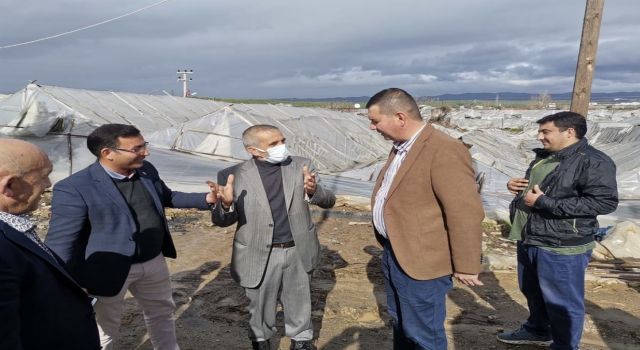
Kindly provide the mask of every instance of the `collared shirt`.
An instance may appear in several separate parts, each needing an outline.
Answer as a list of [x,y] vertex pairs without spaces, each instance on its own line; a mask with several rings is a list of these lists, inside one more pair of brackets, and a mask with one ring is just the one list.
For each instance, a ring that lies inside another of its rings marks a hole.
[[25,234],[27,237],[35,243],[46,252],[53,257],[53,255],[51,251],[41,239],[37,236],[35,223],[26,215],[15,215],[8,213],[0,211],[0,221],[3,221],[14,229]]
[[116,180],[118,180],[131,179],[135,174],[136,176],[136,171],[134,170],[129,176],[125,176],[116,172],[113,171],[104,166],[101,162],[100,164],[107,174],[112,178]]
[[402,142],[394,142],[394,146],[396,154],[384,175],[382,183],[376,194],[373,210],[373,219],[374,225],[378,233],[387,239],[388,237],[384,220],[384,208],[389,190],[397,172],[406,157],[407,154],[418,137],[426,126],[425,123],[409,140]]

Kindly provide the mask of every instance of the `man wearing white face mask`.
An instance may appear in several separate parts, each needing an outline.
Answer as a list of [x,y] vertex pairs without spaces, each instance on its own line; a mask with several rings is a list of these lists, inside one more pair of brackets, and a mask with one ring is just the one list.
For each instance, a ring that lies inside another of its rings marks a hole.
[[266,150],[261,149],[256,147],[254,147],[257,151],[262,152],[267,154],[267,157],[264,158],[265,161],[273,164],[277,164],[281,163],[286,160],[289,155],[289,153],[284,143],[271,147]]
[[237,223],[233,246],[231,268],[232,277],[243,287],[249,300],[250,324],[249,336],[254,349],[270,349],[270,339],[275,332],[276,306],[279,298],[284,310],[285,334],[292,339],[291,349],[314,349],[311,319],[310,274],[318,262],[320,247],[315,226],[311,219],[308,202],[328,209],[336,203],[334,194],[322,186],[309,159],[289,155],[285,145],[285,138],[277,127],[269,125],[256,125],[245,130],[242,137],[245,148],[253,158],[218,173],[218,183],[209,182],[212,191],[216,193],[218,201],[212,208],[212,220],[217,226],[225,227]]

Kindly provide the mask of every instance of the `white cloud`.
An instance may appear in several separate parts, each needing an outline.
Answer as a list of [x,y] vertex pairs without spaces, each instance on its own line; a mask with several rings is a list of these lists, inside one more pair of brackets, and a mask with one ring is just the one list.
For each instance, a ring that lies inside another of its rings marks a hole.
[[385,74],[379,70],[363,70],[362,67],[353,67],[347,70],[341,69],[334,69],[329,72],[312,76],[303,74],[297,74],[293,76],[274,79],[263,82],[263,86],[312,86],[325,88],[340,85],[360,86],[385,85],[409,85],[433,82],[437,80],[436,76],[428,74]]

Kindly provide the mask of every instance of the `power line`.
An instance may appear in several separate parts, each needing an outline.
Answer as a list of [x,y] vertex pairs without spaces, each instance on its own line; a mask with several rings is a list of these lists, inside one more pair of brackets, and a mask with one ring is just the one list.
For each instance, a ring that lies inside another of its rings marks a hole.
[[144,7],[124,14],[119,16],[90,25],[79,28],[65,32],[41,38],[25,42],[18,43],[2,46],[0,46],[0,49],[4,49],[16,47],[35,43],[47,40],[56,38],[74,33],[95,27],[129,16],[148,9],[169,1],[171,0],[163,0],[158,2]]

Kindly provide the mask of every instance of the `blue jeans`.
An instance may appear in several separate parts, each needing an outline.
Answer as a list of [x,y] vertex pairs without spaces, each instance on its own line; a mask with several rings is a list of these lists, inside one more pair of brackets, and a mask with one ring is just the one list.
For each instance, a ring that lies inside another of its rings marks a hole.
[[394,326],[394,350],[415,350],[447,350],[447,340],[444,325],[446,314],[446,295],[452,286],[452,281],[449,275],[430,280],[416,280],[406,275],[398,264],[391,249],[389,242],[386,242],[383,253],[382,260],[388,311],[393,320]]
[[578,348],[583,329],[585,309],[584,302],[584,286],[585,272],[592,251],[576,255],[562,255],[551,252],[538,247],[527,245],[518,242],[517,256],[518,260],[518,277],[520,290],[527,299],[530,315],[524,326],[527,331],[542,336],[551,335],[553,340],[551,349],[560,350],[573,350]]

